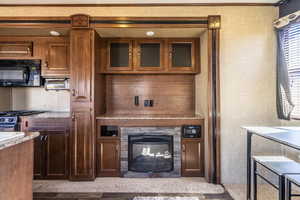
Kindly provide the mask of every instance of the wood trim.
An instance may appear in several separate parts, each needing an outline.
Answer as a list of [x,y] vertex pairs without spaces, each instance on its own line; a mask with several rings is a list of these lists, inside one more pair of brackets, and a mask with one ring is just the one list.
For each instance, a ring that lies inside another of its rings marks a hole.
[[[220,47],[220,27],[208,26],[213,28],[208,30],[208,64],[209,68],[208,73],[208,149],[209,147],[208,154],[208,181],[214,183],[221,184],[221,165],[220,144],[221,140],[220,135],[220,64],[219,59]],[[215,18],[217,16],[211,16]]]
[[119,4],[121,3],[113,4],[1,4],[0,7],[163,7],[161,6],[165,7],[186,6],[275,6],[278,4],[276,3],[252,3],[248,2],[250,3],[159,3],[131,4]]
[[67,28],[71,27],[71,21],[70,17],[0,17],[0,27],[5,27],[24,28]]

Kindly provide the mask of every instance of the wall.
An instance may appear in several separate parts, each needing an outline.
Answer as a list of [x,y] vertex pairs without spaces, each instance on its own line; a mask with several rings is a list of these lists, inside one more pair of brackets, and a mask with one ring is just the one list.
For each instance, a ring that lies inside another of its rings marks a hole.
[[[10,7],[0,7],[0,16],[68,16],[78,13],[85,13],[94,16],[162,16],[169,17],[176,16],[189,17],[215,15],[222,15],[221,43],[221,58],[220,62],[221,70],[221,133],[222,183],[236,183],[245,182],[246,166],[245,154],[246,145],[245,131],[239,128],[244,125],[275,125],[279,123],[276,118],[275,93],[275,79],[276,43],[272,23],[278,16],[278,8],[269,6],[237,7],[200,7],[192,6],[190,7],[80,7],[74,7],[70,8],[64,7]],[[261,146],[255,146],[257,151],[265,151],[264,146],[261,142]],[[202,102],[199,102],[199,112],[203,112],[204,108]],[[196,82],[200,84],[206,79],[200,75],[200,79]],[[202,66],[203,71],[207,70],[207,66]]]
[[3,111],[5,111],[10,110],[11,106],[11,89],[9,88],[0,88],[0,96],[1,94],[0,101],[0,112]]
[[298,0],[290,0],[289,3],[285,4],[281,6],[280,5],[279,12],[280,17],[283,17],[290,14],[295,12],[299,10],[300,10],[300,1]]
[[62,111],[69,111],[70,107],[70,96],[68,91],[47,91],[43,88],[13,88],[12,91],[12,109],[17,110],[23,110],[21,109],[30,110],[41,110]]

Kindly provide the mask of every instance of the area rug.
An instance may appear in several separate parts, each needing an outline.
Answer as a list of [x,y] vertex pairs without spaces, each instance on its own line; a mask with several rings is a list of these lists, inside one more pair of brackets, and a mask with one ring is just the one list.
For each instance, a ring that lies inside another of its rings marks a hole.
[[132,200],[199,200],[199,198],[197,197],[165,197],[161,196],[163,197],[136,197]]

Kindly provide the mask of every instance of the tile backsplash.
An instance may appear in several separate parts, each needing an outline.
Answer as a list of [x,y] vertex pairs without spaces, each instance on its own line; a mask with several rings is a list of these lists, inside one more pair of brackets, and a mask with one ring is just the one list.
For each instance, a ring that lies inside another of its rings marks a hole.
[[41,110],[62,111],[69,111],[70,109],[70,96],[69,91],[63,91],[65,90],[57,91],[47,91],[43,88],[12,88],[12,101],[11,106],[12,104],[12,109],[17,110],[23,109],[30,110]]

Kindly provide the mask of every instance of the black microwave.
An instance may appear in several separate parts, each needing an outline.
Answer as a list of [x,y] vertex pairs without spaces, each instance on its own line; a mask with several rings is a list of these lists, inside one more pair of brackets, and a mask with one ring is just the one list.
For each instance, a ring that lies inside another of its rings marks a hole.
[[0,60],[0,87],[37,87],[41,86],[41,60]]

